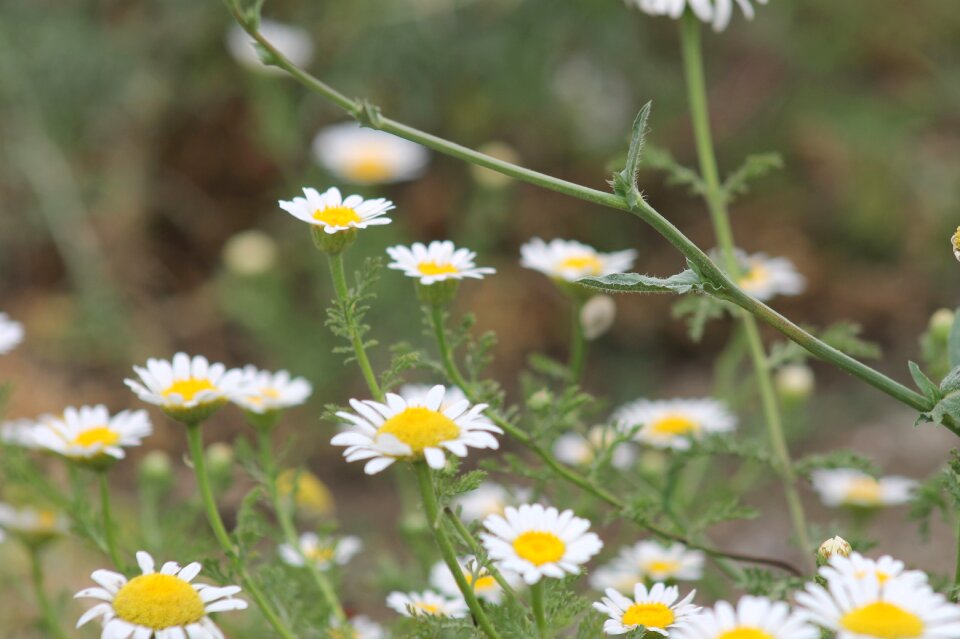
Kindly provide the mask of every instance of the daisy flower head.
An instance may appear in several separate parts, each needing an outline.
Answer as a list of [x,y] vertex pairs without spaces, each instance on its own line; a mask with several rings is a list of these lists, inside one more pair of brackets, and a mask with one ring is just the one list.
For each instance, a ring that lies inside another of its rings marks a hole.
[[875,560],[854,552],[848,556],[834,555],[829,559],[827,564],[819,569],[819,574],[828,582],[849,582],[863,580],[876,580],[882,587],[892,579],[912,581],[918,584],[924,584],[928,581],[928,577],[923,571],[915,570],[906,570],[904,562],[887,555]]
[[679,589],[675,586],[666,586],[662,583],[656,583],[648,590],[644,584],[635,584],[632,598],[625,597],[613,588],[607,590],[601,601],[593,604],[594,609],[609,616],[602,629],[606,635],[622,635],[641,627],[666,637],[671,635],[670,630],[683,626],[686,620],[697,613],[701,608],[691,604],[696,591],[692,591],[679,602]]
[[[302,28],[267,19],[261,19],[258,29],[261,34],[285,57],[299,67],[303,67],[309,64],[313,57],[314,45],[307,31]],[[235,60],[248,69],[270,75],[285,75],[285,71],[275,66],[265,64],[260,55],[257,42],[238,25],[234,25],[227,31],[226,42],[228,51]]]
[[960,606],[950,602],[942,595],[933,591],[930,587],[909,577],[894,577],[882,582],[874,575],[864,579],[821,571],[827,575],[827,587],[808,582],[805,592],[797,593],[796,599],[811,622],[836,633],[836,639],[951,639],[960,636]]
[[307,380],[301,377],[294,378],[285,370],[274,372],[258,369],[251,365],[244,367],[240,386],[232,401],[247,412],[255,415],[277,417],[280,411],[303,404],[312,393],[312,386]]
[[394,204],[389,200],[382,198],[366,200],[359,195],[350,195],[344,198],[337,187],[332,187],[321,193],[312,188],[304,187],[304,197],[296,197],[290,201],[279,201],[279,206],[295,217],[311,225],[314,241],[320,249],[331,254],[338,254],[353,242],[359,229],[363,229],[373,226],[389,224],[392,220],[383,214],[395,208]]
[[[504,596],[501,586],[486,568],[482,567],[474,557],[467,557],[457,560],[460,568],[468,584],[471,585],[477,597],[493,604],[499,604]],[[430,584],[437,590],[448,597],[462,597],[455,578],[444,561],[439,561],[432,568],[430,574]],[[512,587],[518,585],[518,580],[515,575],[508,573],[502,576]]]
[[195,562],[183,567],[175,562],[166,562],[157,573],[153,556],[141,550],[136,556],[142,574],[129,580],[121,574],[106,570],[97,570],[90,576],[99,586],[80,591],[74,598],[90,598],[102,601],[82,615],[77,624],[78,628],[99,617],[104,627],[100,639],[223,639],[224,635],[209,616],[210,613],[246,609],[247,602],[233,597],[241,590],[239,586],[218,587],[192,583],[201,570],[201,564]]
[[[716,32],[725,30],[732,18],[734,1],[748,19],[754,19],[754,9],[750,0],[627,0],[628,4],[632,4],[645,13],[656,16],[666,15],[674,19],[680,19],[688,6],[696,17],[701,21],[712,26]],[[755,0],[760,4],[766,4],[768,0]]]
[[521,247],[521,265],[540,272],[557,281],[572,283],[584,277],[597,277],[627,271],[632,267],[637,255],[636,250],[627,250],[610,253],[600,253],[590,246],[572,240],[554,239],[548,243],[539,238],[535,238]]
[[381,626],[364,615],[357,615],[344,622],[332,621],[332,627],[328,629],[328,639],[386,639],[386,634]]
[[5,354],[9,352],[22,342],[24,335],[23,325],[13,320],[5,313],[0,313],[0,355]]
[[338,434],[331,440],[331,444],[345,447],[344,456],[348,462],[366,460],[365,473],[376,474],[400,459],[414,461],[424,459],[431,468],[438,469],[444,467],[446,451],[462,458],[466,456],[468,447],[494,449],[498,448],[500,442],[493,436],[503,432],[483,415],[486,404],[471,405],[466,399],[443,408],[447,391],[443,385],[435,385],[421,401],[406,402],[401,396],[388,392],[385,402],[349,400],[355,413],[338,411],[337,415],[347,421],[354,428]]
[[720,601],[713,607],[687,619],[685,624],[670,635],[675,639],[821,639],[820,631],[808,622],[805,614],[791,611],[790,607],[785,602],[775,602],[763,597],[745,596],[740,599],[735,607],[726,601]]
[[69,521],[63,514],[53,509],[28,506],[16,507],[10,504],[0,503],[0,531],[5,531],[19,538],[29,546],[40,546],[68,533],[69,529]]
[[148,359],[145,367],[133,366],[138,379],[126,379],[125,383],[142,401],[159,406],[172,418],[187,424],[196,424],[202,422],[237,395],[244,374],[238,369],[228,369],[221,363],[211,363],[204,357],[199,355],[191,357],[182,352],[174,355],[173,360]]
[[855,469],[822,469],[812,472],[811,479],[814,487],[824,504],[831,507],[841,506],[872,509],[905,504],[912,499],[912,494],[917,485],[916,481],[904,477],[892,476],[877,478]]
[[614,588],[620,592],[630,592],[636,582],[661,582],[696,581],[702,577],[705,558],[704,552],[689,549],[681,543],[674,543],[666,545],[656,541],[642,541],[633,545],[622,548],[615,559],[591,575],[591,585],[598,589]]
[[[604,426],[594,426],[588,432],[587,437],[575,432],[566,433],[556,439],[553,446],[554,456],[561,461],[570,465],[585,466],[593,462],[598,453],[608,448],[617,440],[618,434],[615,430]],[[610,461],[613,467],[621,470],[629,468],[636,460],[636,453],[631,444],[627,442],[619,441],[610,455]]]
[[572,510],[559,511],[555,508],[536,504],[525,504],[517,508],[507,507],[503,516],[491,515],[483,523],[488,532],[481,533],[481,539],[491,559],[495,561],[499,569],[520,574],[527,584],[537,584],[543,577],[561,578],[566,574],[578,574],[581,567],[602,549],[603,543],[595,533],[587,531],[590,525],[590,521],[575,516]]
[[123,411],[111,417],[105,405],[76,407],[67,407],[60,418],[45,419],[34,428],[32,436],[38,448],[45,449],[64,457],[97,468],[108,468],[114,461],[125,458],[125,448],[139,446],[144,438],[152,434],[152,425],[145,410]]
[[486,275],[495,273],[495,269],[488,267],[477,267],[475,263],[476,253],[466,248],[458,248],[450,241],[434,241],[427,245],[418,242],[409,247],[401,245],[387,248],[387,252],[393,261],[388,264],[388,268],[401,271],[409,277],[417,279],[417,290],[422,302],[438,304],[447,303],[452,299],[459,281],[466,278],[481,279]]
[[708,398],[700,399],[638,400],[620,407],[613,416],[614,421],[618,423],[622,429],[635,431],[634,439],[639,442],[656,448],[682,450],[689,449],[693,440],[698,440],[707,435],[730,432],[735,429],[737,420],[723,402]]
[[491,515],[502,515],[507,506],[517,504],[527,500],[532,493],[528,488],[516,487],[509,488],[491,481],[484,481],[478,488],[455,499],[455,504],[461,508],[461,517],[469,521],[481,520]]
[[460,618],[466,616],[468,609],[465,602],[462,598],[448,598],[435,592],[428,590],[421,592],[391,592],[387,598],[386,602],[389,607],[400,614],[408,617],[429,616]]
[[385,132],[363,127],[354,121],[350,121],[325,127],[313,139],[313,153],[319,164],[336,177],[360,185],[386,184],[412,180],[422,175],[428,163],[428,152],[423,146]]
[[334,538],[321,539],[317,534],[309,532],[302,534],[299,538],[297,548],[285,543],[279,546],[279,555],[284,562],[292,566],[303,567],[309,562],[322,571],[334,565],[344,566],[362,549],[362,541],[356,536],[346,536],[338,539]]
[[748,294],[761,301],[766,301],[778,295],[799,295],[806,289],[806,280],[796,269],[792,261],[782,257],[771,257],[764,253],[749,254],[738,249],[735,255],[740,267],[740,275],[737,279],[737,285]]

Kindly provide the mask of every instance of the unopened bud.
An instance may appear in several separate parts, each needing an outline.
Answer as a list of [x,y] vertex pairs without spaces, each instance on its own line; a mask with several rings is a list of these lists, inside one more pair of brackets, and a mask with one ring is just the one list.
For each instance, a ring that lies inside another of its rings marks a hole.
[[205,454],[209,472],[211,476],[215,481],[222,482],[227,482],[231,476],[233,470],[234,454],[233,448],[228,444],[222,442],[218,442],[210,445],[207,449]]
[[233,235],[226,243],[222,251],[222,259],[226,268],[236,275],[245,276],[254,276],[262,274],[268,271],[275,265],[278,251],[276,243],[272,237],[260,230],[248,230]]
[[593,340],[605,334],[613,325],[616,314],[616,304],[613,298],[607,295],[597,295],[588,300],[583,306],[580,313],[580,320],[584,336],[588,340]]
[[544,410],[551,406],[554,400],[552,393],[546,389],[541,389],[529,397],[528,405],[531,410],[538,411]]
[[160,450],[153,450],[146,455],[141,462],[139,472],[142,480],[157,483],[166,483],[172,476],[172,464],[168,454]]
[[953,252],[957,260],[960,261],[960,227],[958,227],[956,231],[951,238],[951,243],[953,250]]
[[[511,178],[493,170],[471,164],[471,172],[474,178],[480,185],[492,189],[500,189],[510,184]],[[515,164],[519,163],[519,155],[513,147],[503,142],[494,141],[481,145],[478,150],[497,159]]]
[[824,541],[820,546],[817,552],[817,562],[818,566],[826,565],[833,556],[848,557],[852,552],[852,547],[846,540],[839,536]]
[[775,374],[775,384],[778,392],[783,398],[793,400],[800,400],[808,398],[814,390],[815,380],[813,371],[804,364],[791,364],[781,367]]
[[930,318],[929,325],[929,330],[932,336],[939,341],[946,342],[948,338],[955,320],[955,313],[952,309],[942,308],[933,313]]

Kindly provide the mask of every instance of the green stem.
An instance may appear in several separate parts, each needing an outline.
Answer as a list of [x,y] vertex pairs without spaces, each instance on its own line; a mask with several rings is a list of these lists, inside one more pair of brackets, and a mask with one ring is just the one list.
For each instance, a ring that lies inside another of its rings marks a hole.
[[205,463],[201,426],[197,424],[187,424],[187,434],[190,453],[199,490],[208,521],[216,539],[240,578],[244,588],[259,608],[267,621],[283,639],[296,639],[295,635],[285,625],[267,601],[259,586],[249,574],[239,554],[236,546],[231,539],[220,516],[210,482]]
[[955,602],[960,601],[960,517],[958,517],[956,522],[957,536],[957,555],[954,582],[954,589],[952,599]]
[[570,371],[572,382],[579,383],[582,378],[586,355],[586,341],[581,320],[581,312],[585,303],[580,299],[576,298],[572,300],[571,329],[571,343],[568,367]]
[[499,635],[493,626],[478,601],[471,585],[467,582],[452,544],[443,527],[430,469],[424,462],[416,462],[414,466],[429,525],[431,529],[443,559],[454,578],[476,622],[487,636],[491,639],[499,639]]
[[469,386],[458,367],[447,339],[443,307],[439,305],[431,305],[429,309],[431,322],[434,332],[443,367],[448,378],[466,394],[470,395]]
[[543,579],[530,586],[531,602],[540,639],[548,639],[545,611],[543,587]]
[[116,541],[116,534],[111,515],[110,496],[110,489],[106,471],[97,471],[101,504],[102,523],[104,530],[104,537],[110,558],[117,570],[124,571],[124,565],[121,560]]
[[[444,515],[448,521],[471,551],[475,557],[479,558],[483,552],[480,544],[469,530],[451,509],[448,507],[444,509]],[[517,595],[515,591],[503,577],[499,570],[492,563],[488,567],[488,571],[505,593],[513,599],[517,599]]]
[[[700,36],[700,22],[691,12],[687,11],[681,23],[681,43],[690,108],[701,172],[706,186],[705,197],[727,272],[734,278],[739,277],[739,267],[736,260],[734,238],[727,205],[727,195],[720,182],[710,124]],[[740,315],[744,328],[761,398],[761,402],[771,446],[778,461],[778,468],[798,543],[807,556],[812,550],[806,519],[796,483],[796,478],[785,436],[781,416],[756,318],[744,310]]]
[[290,509],[281,497],[277,484],[276,466],[273,455],[269,429],[257,428],[258,440],[261,458],[261,464],[265,477],[268,493],[284,538],[286,543],[299,554],[311,575],[328,607],[340,623],[346,621],[347,616],[331,583],[327,576],[316,564],[313,560],[303,554]]
[[365,348],[353,310],[348,283],[346,277],[343,256],[343,252],[328,256],[331,274],[337,298],[342,308],[345,320],[349,327],[349,337],[359,366],[373,398],[377,401],[383,401],[383,395],[365,350]]
[[60,626],[57,615],[46,593],[44,574],[42,564],[41,549],[31,544],[29,551],[32,581],[38,606],[41,613],[43,627],[50,636],[59,639],[66,639],[66,635]]

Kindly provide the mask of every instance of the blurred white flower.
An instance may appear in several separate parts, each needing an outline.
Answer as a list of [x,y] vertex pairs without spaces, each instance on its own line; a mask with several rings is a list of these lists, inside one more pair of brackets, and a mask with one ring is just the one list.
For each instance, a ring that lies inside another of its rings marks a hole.
[[332,626],[330,630],[329,639],[386,639],[387,636],[382,626],[363,615],[357,615],[344,622],[332,621]]
[[244,276],[254,276],[262,274],[272,269],[277,260],[278,250],[275,240],[270,236],[262,231],[254,229],[241,232],[234,235],[226,242],[222,251],[222,259],[228,270],[237,275]]
[[796,269],[793,263],[789,259],[781,257],[774,258],[762,253],[748,254],[738,249],[735,255],[741,270],[741,274],[737,281],[737,285],[747,293],[758,300],[765,301],[779,295],[799,295],[806,289],[806,280]]
[[631,268],[637,256],[636,250],[627,250],[611,253],[599,253],[592,247],[576,241],[554,239],[548,243],[539,238],[535,238],[521,247],[521,265],[540,272],[552,278],[570,282],[589,276],[600,276],[627,271]]
[[303,404],[312,393],[312,386],[307,380],[301,377],[292,378],[289,372],[282,370],[274,373],[249,365],[244,367],[240,386],[233,397],[233,402],[245,410],[260,414],[289,408]]
[[0,426],[0,442],[6,445],[17,446],[23,448],[32,449],[38,446],[34,436],[37,425],[33,420],[23,418],[4,422]]
[[[554,443],[553,452],[555,457],[566,464],[581,466],[590,464],[595,458],[598,452],[607,448],[616,440],[618,434],[614,429],[603,426],[594,426],[589,431],[586,437],[576,432],[567,433],[558,437]],[[620,442],[612,452],[611,462],[614,467],[622,470],[631,467],[637,458],[636,452],[629,442]]]
[[[494,604],[499,604],[503,596],[503,591],[500,585],[487,569],[478,565],[476,558],[471,556],[459,559],[458,562],[467,583],[471,585],[477,597]],[[445,562],[439,561],[432,568],[430,574],[430,584],[443,594],[452,597],[462,597],[461,593],[454,577]],[[513,573],[507,573],[502,576],[512,588],[519,584],[519,580]]]
[[152,434],[152,425],[145,410],[123,411],[111,417],[105,405],[92,406],[84,406],[79,408],[67,407],[60,418],[48,418],[36,425],[31,436],[36,446],[69,458],[80,460],[94,460],[106,458],[121,459],[125,457],[124,447],[140,446],[142,439]]
[[326,127],[317,134],[313,141],[313,153],[318,163],[336,177],[359,185],[384,184],[411,180],[423,175],[429,160],[428,151],[423,146],[385,132],[362,127],[357,123],[351,121]]
[[447,598],[430,590],[421,592],[391,592],[387,599],[387,606],[404,616],[413,617],[425,615],[442,617],[461,618],[467,615],[468,609],[465,602],[462,598]]
[[587,340],[595,340],[607,332],[613,325],[616,315],[616,303],[612,296],[606,295],[596,295],[589,299],[583,306],[580,313],[580,321],[584,335]]
[[221,363],[211,363],[203,356],[189,356],[182,352],[175,354],[171,361],[149,358],[145,367],[134,366],[138,379],[125,379],[125,383],[142,401],[159,406],[171,417],[180,421],[191,422],[202,421],[234,397],[240,386],[243,374],[239,369],[228,369]]
[[804,364],[788,364],[779,368],[775,374],[774,380],[777,391],[784,397],[790,399],[804,399],[810,396],[814,389],[815,379],[812,369]]
[[300,535],[298,542],[298,549],[286,543],[279,546],[279,553],[282,560],[291,566],[304,567],[307,561],[320,570],[325,570],[334,565],[342,566],[349,562],[362,548],[362,542],[358,537],[350,536],[322,539],[315,533],[310,532]]
[[[817,639],[821,637],[820,632],[808,622],[807,614],[792,611],[787,603],[780,601],[773,601],[764,597],[744,596],[737,603],[735,607],[726,601],[720,601],[712,608],[706,610],[690,618],[688,623],[671,635],[672,639]],[[868,639],[859,635],[856,639]],[[855,639],[851,636],[842,639]]]
[[877,479],[856,469],[822,469],[814,471],[811,475],[812,483],[825,505],[833,507],[840,506],[853,506],[871,508],[900,505],[909,502],[918,483],[914,480],[898,476],[888,476]]
[[613,588],[622,593],[630,593],[633,589],[635,583],[650,582],[696,581],[702,577],[705,555],[702,551],[688,549],[685,545],[678,543],[665,545],[655,541],[642,541],[633,545],[622,548],[615,559],[591,574],[590,582],[592,587],[598,590]]
[[701,399],[637,400],[622,406],[614,413],[613,419],[625,430],[637,429],[634,436],[636,441],[658,448],[688,449],[693,441],[714,433],[730,432],[735,429],[737,421],[735,416],[729,411],[724,403],[710,398]]
[[[657,16],[666,15],[674,19],[679,19],[688,6],[701,21],[711,25],[717,31],[723,31],[728,25],[732,16],[734,2],[740,7],[746,17],[751,20],[754,16],[754,10],[750,0],[627,0],[627,4],[632,4],[648,14]],[[768,0],[755,0],[760,4],[766,4]]]
[[[262,19],[258,31],[278,50],[295,65],[302,68],[308,65],[313,58],[314,46],[308,32],[302,28],[267,19]],[[281,75],[286,74],[283,70],[271,65],[265,65],[262,61],[255,45],[255,41],[238,25],[233,25],[228,31],[226,38],[227,49],[237,62],[250,69],[266,74]]]
[[4,354],[9,352],[15,348],[23,340],[24,332],[22,324],[13,320],[5,313],[0,313],[0,354]]
[[490,515],[502,515],[507,506],[519,504],[529,499],[531,492],[528,488],[514,487],[510,489],[491,481],[485,481],[475,490],[455,499],[455,504],[461,508],[461,515],[465,520],[470,521],[483,519]]

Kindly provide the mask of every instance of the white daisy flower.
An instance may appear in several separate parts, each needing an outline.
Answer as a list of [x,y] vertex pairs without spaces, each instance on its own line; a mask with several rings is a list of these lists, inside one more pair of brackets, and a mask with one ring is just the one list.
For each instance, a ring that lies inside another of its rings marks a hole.
[[350,195],[344,198],[335,186],[321,194],[316,189],[305,187],[303,191],[305,197],[296,197],[291,201],[279,201],[279,207],[301,220],[321,229],[327,234],[332,234],[353,229],[364,229],[369,226],[389,224],[391,219],[382,215],[396,207],[392,202],[382,198],[367,200],[358,195]]
[[641,582],[697,581],[702,577],[705,558],[704,552],[688,549],[684,544],[676,543],[666,545],[656,541],[642,541],[633,545],[622,548],[615,559],[605,566],[591,574],[591,586],[598,590],[613,588],[619,592],[626,593],[632,591],[635,584]]
[[183,567],[174,562],[166,562],[157,573],[154,560],[147,552],[139,551],[136,556],[142,574],[130,580],[118,573],[106,570],[96,570],[90,577],[100,586],[81,590],[74,598],[91,598],[103,601],[83,614],[77,624],[78,628],[99,617],[104,627],[100,639],[224,639],[224,635],[208,615],[212,613],[246,609],[246,601],[232,597],[241,590],[239,586],[218,587],[191,583],[201,570],[201,564],[195,562]]
[[805,614],[791,611],[789,606],[783,602],[774,602],[764,597],[743,596],[735,607],[725,601],[718,602],[713,608],[689,618],[683,626],[671,633],[672,639],[820,639],[820,633],[818,629],[808,623]]
[[364,615],[358,615],[345,622],[340,622],[334,621],[332,626],[328,631],[328,639],[386,639],[387,635],[381,626]]
[[139,446],[144,438],[152,434],[152,425],[145,410],[123,411],[111,417],[105,405],[75,407],[67,407],[60,418],[45,419],[34,427],[32,437],[37,447],[48,450],[67,458],[101,462],[124,459],[126,447]]
[[[688,5],[698,19],[712,26],[715,31],[719,32],[725,30],[732,18],[734,1],[748,19],[754,19],[754,10],[750,0],[627,0],[628,4],[632,4],[648,14],[656,16],[666,15],[674,19],[680,19]],[[768,0],[755,0],[760,4],[766,4]]]
[[145,367],[133,366],[139,380],[126,379],[125,383],[141,400],[161,407],[168,415],[180,421],[191,422],[202,421],[226,403],[231,398],[236,396],[242,382],[243,374],[239,369],[228,369],[221,363],[211,363],[203,356],[190,357],[182,352],[174,355],[171,361],[155,359],[148,359]]
[[460,507],[462,518],[468,521],[480,520],[492,515],[502,515],[508,505],[516,505],[529,499],[532,493],[528,488],[514,487],[509,489],[492,481],[484,481],[476,490],[456,498],[454,504]]
[[299,539],[299,549],[285,543],[279,546],[279,555],[284,562],[292,566],[301,567],[306,565],[305,560],[311,563],[318,569],[325,570],[335,564],[341,566],[345,565],[362,549],[362,541],[356,536],[346,536],[338,539],[332,538],[321,539],[317,534],[309,532],[301,535]]
[[[261,19],[258,31],[282,54],[298,67],[306,67],[313,59],[314,45],[307,31],[299,27],[285,24],[270,19]],[[234,25],[227,31],[226,42],[228,51],[237,62],[249,69],[267,74],[283,75],[287,72],[272,65],[265,65],[260,58],[255,41],[238,25]]]
[[699,607],[691,604],[696,591],[691,591],[686,597],[679,601],[679,589],[675,586],[666,586],[662,583],[656,583],[648,590],[644,584],[636,584],[633,590],[633,599],[627,598],[613,588],[606,590],[606,597],[593,604],[594,609],[611,617],[604,622],[603,630],[606,635],[623,635],[640,627],[669,638],[671,629],[682,627],[689,617],[698,613]]
[[38,508],[29,506],[17,507],[4,503],[0,503],[0,529],[20,537],[32,543],[37,543],[54,539],[69,532],[69,521],[66,516],[59,512],[48,508]]
[[313,153],[319,164],[338,178],[357,184],[365,185],[395,183],[411,180],[421,176],[425,171],[429,158],[428,152],[423,146],[385,132],[362,127],[356,122],[351,121],[325,127],[313,139]]
[[678,450],[687,450],[693,441],[711,434],[729,432],[735,429],[737,420],[723,402],[708,398],[702,399],[638,400],[620,407],[614,414],[613,418],[623,429],[630,430],[637,429],[634,436],[636,441],[658,448],[670,448]]
[[502,434],[502,430],[483,416],[486,403],[472,406],[465,400],[442,409],[447,390],[441,385],[433,386],[423,401],[408,402],[398,395],[387,393],[385,404],[369,400],[361,401],[351,399],[350,404],[357,413],[337,412],[338,416],[350,423],[355,429],[337,434],[330,442],[334,445],[347,447],[343,454],[348,462],[366,460],[365,473],[374,474],[383,470],[399,459],[425,459],[428,465],[437,470],[445,465],[445,450],[461,458],[467,456],[467,447],[496,449],[500,445],[493,434]]
[[637,255],[636,250],[627,250],[611,253],[599,253],[594,248],[576,241],[555,239],[547,243],[539,238],[535,238],[521,247],[521,266],[539,271],[552,278],[569,282],[574,282],[581,278],[591,276],[601,276],[628,271],[632,267]]
[[249,365],[243,368],[243,376],[238,391],[233,398],[233,402],[245,410],[258,414],[262,414],[285,409],[303,404],[312,393],[312,386],[307,380],[301,377],[292,378],[289,372],[283,370],[273,373]]
[[839,555],[832,555],[827,565],[823,566],[819,571],[822,576],[829,581],[839,580],[844,581],[852,581],[870,579],[874,579],[882,586],[891,580],[912,580],[919,584],[927,583],[927,576],[923,571],[915,570],[905,570],[905,563],[887,555],[875,560],[865,557],[855,552],[846,557]]
[[401,271],[409,277],[417,278],[422,285],[429,285],[448,280],[461,280],[465,278],[481,279],[486,275],[496,273],[495,269],[488,267],[477,267],[475,263],[476,253],[468,249],[462,248],[457,249],[452,241],[433,241],[428,246],[418,242],[409,247],[401,245],[387,248],[387,252],[394,261],[388,264],[389,268]]
[[[587,437],[575,432],[566,433],[555,440],[553,447],[554,457],[567,464],[581,466],[590,464],[595,458],[598,452],[610,446],[612,442],[616,440],[617,434],[613,429],[603,426],[594,426],[589,431]],[[622,470],[631,467],[636,460],[636,452],[629,442],[620,442],[613,451],[611,461],[613,467]]]
[[873,508],[905,504],[911,500],[913,491],[918,485],[916,481],[904,477],[889,476],[878,479],[858,470],[850,469],[822,469],[812,472],[811,479],[814,487],[824,504],[831,507],[846,506]]
[[0,426],[0,443],[7,445],[30,449],[38,448],[34,435],[37,426],[35,422],[29,419],[17,419],[1,423]]
[[387,598],[386,602],[389,607],[400,614],[409,617],[414,617],[426,615],[431,616],[459,618],[466,616],[468,608],[463,598],[447,598],[435,592],[427,590],[422,592],[391,592]]
[[0,355],[5,354],[9,352],[22,342],[24,335],[23,325],[13,320],[5,313],[0,313]]
[[[425,384],[405,384],[400,387],[397,392],[408,404],[413,403],[423,404],[426,400],[426,397],[433,386]],[[447,386],[446,391],[441,410],[445,409],[454,404],[463,401],[468,401],[468,399],[463,391],[458,386]]]
[[561,578],[566,574],[578,574],[581,566],[601,550],[603,543],[595,533],[587,532],[590,521],[575,516],[572,510],[559,511],[552,507],[546,508],[540,504],[524,504],[518,508],[506,507],[504,516],[491,515],[484,522],[484,526],[490,533],[481,533],[481,539],[490,557],[501,571],[510,571],[520,574],[527,584],[536,584],[542,577]]
[[781,257],[771,257],[763,253],[748,254],[738,249],[736,253],[736,258],[740,265],[741,274],[737,280],[737,285],[747,293],[758,300],[765,301],[779,295],[798,295],[806,289],[806,280],[796,269],[793,263],[789,259]]
[[950,602],[942,595],[933,591],[930,587],[909,577],[891,578],[882,583],[874,576],[858,578],[821,568],[821,575],[827,579],[827,588],[814,583],[807,583],[806,591],[797,594],[796,600],[812,622],[836,633],[836,639],[953,639],[960,636],[960,606]]
[[[503,591],[500,585],[487,569],[479,565],[475,557],[470,556],[457,560],[467,583],[471,585],[477,597],[494,604],[499,604],[503,596]],[[433,566],[430,573],[430,585],[445,595],[451,597],[458,597],[462,596],[454,576],[450,571],[445,562],[440,561]],[[519,585],[515,575],[508,573],[502,576],[511,587]]]

